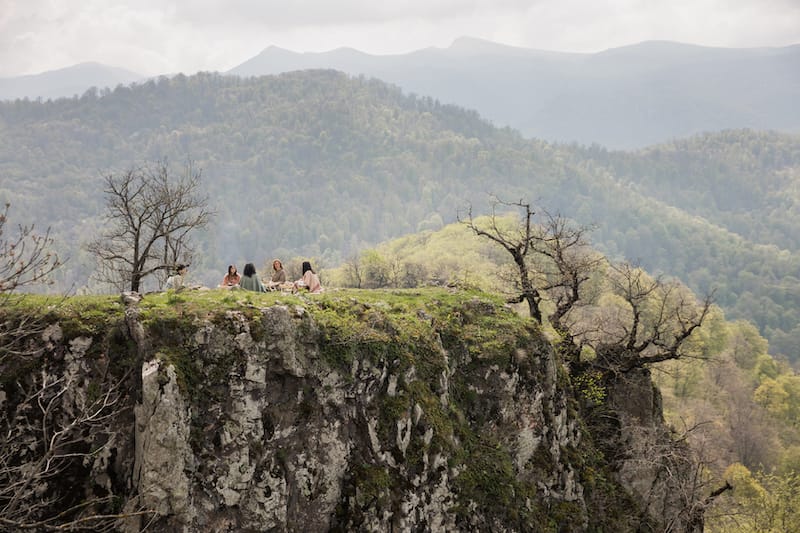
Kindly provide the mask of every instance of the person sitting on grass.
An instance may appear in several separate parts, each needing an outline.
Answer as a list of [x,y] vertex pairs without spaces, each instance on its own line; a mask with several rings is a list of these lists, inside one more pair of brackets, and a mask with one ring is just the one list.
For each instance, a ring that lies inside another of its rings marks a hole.
[[241,275],[239,274],[235,265],[229,265],[227,273],[224,277],[219,287],[228,289],[236,286],[240,284],[241,279]]
[[271,290],[277,290],[282,284],[286,283],[286,272],[284,271],[281,260],[275,259],[272,264],[273,268],[273,273],[271,279],[267,284],[267,288]]
[[173,290],[178,291],[182,290],[186,287],[185,282],[185,277],[188,271],[188,265],[180,264],[175,267],[176,274],[168,277],[165,286],[165,290]]
[[247,263],[244,268],[244,272],[239,285],[242,289],[258,292],[267,292],[261,281],[258,277],[253,263]]
[[294,290],[306,289],[311,293],[321,293],[323,290],[318,275],[313,270],[309,261],[304,261],[302,264],[302,277],[294,282]]

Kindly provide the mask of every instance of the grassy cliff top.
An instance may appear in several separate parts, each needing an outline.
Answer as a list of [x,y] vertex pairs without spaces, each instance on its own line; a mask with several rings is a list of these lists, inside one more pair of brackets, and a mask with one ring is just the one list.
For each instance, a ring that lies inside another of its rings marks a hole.
[[[323,344],[333,348],[352,345],[410,343],[431,338],[433,333],[459,337],[474,353],[508,355],[508,348],[514,346],[518,337],[529,335],[534,325],[505,304],[500,296],[480,291],[453,290],[440,288],[394,290],[334,290],[318,295],[212,290],[146,294],[138,304],[139,319],[147,329],[157,324],[159,331],[191,330],[198,320],[218,322],[231,312],[241,312],[254,324],[262,318],[262,310],[277,305],[293,309],[300,308],[311,317],[322,335]],[[124,320],[125,307],[119,295],[79,296],[60,298],[29,295],[8,297],[0,310],[9,319],[16,317],[35,317],[39,323],[59,323],[67,339],[88,335],[99,340]],[[349,357],[337,357],[332,362],[347,364]]]
[[[442,288],[423,288],[419,289],[335,289],[323,294],[258,293],[247,291],[207,290],[187,291],[176,293],[171,291],[146,294],[137,305],[145,320],[151,317],[190,316],[194,318],[213,317],[224,312],[269,307],[274,305],[303,306],[314,316],[332,311],[346,313],[358,305],[378,308],[394,314],[423,310],[434,315],[467,305],[482,304],[487,312],[511,321],[522,320],[513,310],[507,307],[501,296],[477,290],[458,290]],[[21,314],[33,315],[55,319],[71,318],[85,320],[87,325],[121,317],[125,308],[120,295],[86,295],[65,297],[34,295],[13,295],[5,298],[0,305],[0,309],[11,316]]]

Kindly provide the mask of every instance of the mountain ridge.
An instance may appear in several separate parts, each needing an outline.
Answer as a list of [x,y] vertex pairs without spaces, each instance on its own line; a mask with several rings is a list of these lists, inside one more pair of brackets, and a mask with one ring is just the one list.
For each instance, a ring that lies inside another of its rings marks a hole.
[[111,66],[96,62],[83,62],[71,66],[39,73],[15,77],[0,78],[0,100],[11,100],[25,98],[34,99],[38,98],[49,99],[64,97],[80,96],[92,87],[100,89],[124,85],[143,80],[145,76],[123,68]]
[[512,47],[464,37],[447,48],[425,49],[402,55],[378,56],[363,54],[351,59],[326,52],[309,55],[288,52],[275,59],[271,54],[258,55],[225,73],[246,76],[272,74],[306,68],[332,68],[353,75],[367,75],[392,83],[409,92],[426,95],[478,111],[498,126],[509,126],[530,137],[559,142],[597,143],[611,148],[635,148],[709,131],[733,128],[777,129],[788,132],[800,132],[800,115],[793,103],[800,89],[800,47],[729,49],[662,41],[648,41],[591,54],[559,53]]
[[[460,37],[447,48],[431,47],[400,54],[376,55],[345,47],[323,52],[300,53],[271,45],[223,74],[249,77],[309,69],[334,69],[355,76],[375,77],[413,93],[474,110],[498,126],[518,129],[524,136],[556,142],[596,143],[610,148],[632,149],[711,131],[747,128],[800,132],[800,109],[794,104],[800,91],[800,44],[783,47],[742,48],[712,47],[667,41],[646,41],[593,53],[554,52],[506,45],[470,37]],[[116,86],[116,82],[84,82],[82,87],[72,87],[58,95],[57,84],[27,92],[50,97],[79,95],[91,86]],[[1,91],[10,81],[0,79],[0,99],[25,96]]]
[[[585,224],[599,226],[592,239],[610,258],[641,259],[646,270],[676,276],[700,293],[720,285],[720,300],[733,318],[750,317],[779,352],[795,358],[792,346],[800,336],[800,295],[780,288],[800,277],[800,244],[791,228],[800,222],[800,200],[795,191],[800,170],[800,136],[733,130],[632,153],[527,140],[513,130],[496,128],[474,111],[403,93],[400,89],[374,79],[350,77],[335,71],[318,70],[247,79],[211,74],[163,78],[85,98],[38,103],[21,101],[0,104],[0,170],[5,178],[0,197],[42,227],[53,226],[66,254],[96,232],[104,208],[99,174],[166,157],[177,163],[193,157],[219,217],[202,241],[201,259],[193,263],[194,274],[203,284],[216,285],[220,265],[305,256],[324,266],[333,266],[365,246],[453,221],[458,210],[469,204],[484,210],[489,192],[505,198],[528,198]],[[79,251],[80,260],[71,261],[61,272],[63,286],[88,287],[93,264]]]

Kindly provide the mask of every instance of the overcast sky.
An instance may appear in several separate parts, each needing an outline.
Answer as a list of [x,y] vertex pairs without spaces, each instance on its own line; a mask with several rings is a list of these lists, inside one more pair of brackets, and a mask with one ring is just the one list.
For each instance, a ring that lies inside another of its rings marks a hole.
[[272,45],[300,52],[325,51],[345,46],[375,54],[402,53],[430,46],[447,47],[459,36],[472,36],[510,45],[556,51],[593,52],[648,40],[667,40],[712,46],[731,47],[783,46],[800,43],[800,0],[391,0],[97,0],[0,0],[0,77],[31,74],[90,61],[126,68],[145,75],[230,69]]

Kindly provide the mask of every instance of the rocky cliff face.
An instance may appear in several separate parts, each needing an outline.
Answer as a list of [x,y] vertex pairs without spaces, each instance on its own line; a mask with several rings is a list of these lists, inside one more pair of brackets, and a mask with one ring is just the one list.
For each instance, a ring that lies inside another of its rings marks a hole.
[[[76,509],[68,518],[106,526],[121,531],[425,531],[583,531],[613,528],[659,527],[678,512],[674,501],[658,506],[646,499],[659,472],[637,468],[630,418],[609,428],[605,451],[579,415],[580,400],[550,343],[529,323],[487,297],[473,294],[453,295],[443,291],[410,296],[384,292],[360,297],[332,294],[316,300],[271,297],[207,296],[129,298],[123,306],[107,308],[96,325],[51,315],[26,360],[37,368],[35,373],[14,372],[6,359],[1,400],[7,420],[26,420],[25,428],[48,423],[59,429],[95,411],[98,419],[49,451],[43,434],[27,430],[28,453],[18,452],[12,458],[21,463],[36,453],[80,457],[80,465],[66,467],[57,477],[37,477],[28,487],[65,509],[82,501],[93,503]],[[32,397],[49,380],[66,384],[49,414],[35,408],[56,393]],[[658,405],[643,425],[663,434]],[[621,413],[623,394],[612,387],[608,405]]]

